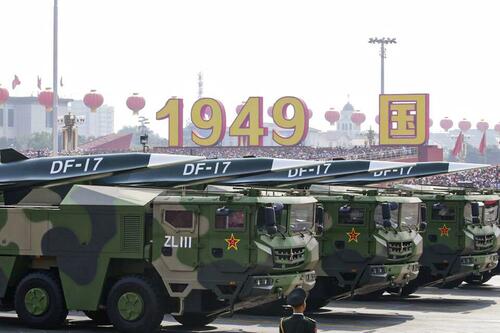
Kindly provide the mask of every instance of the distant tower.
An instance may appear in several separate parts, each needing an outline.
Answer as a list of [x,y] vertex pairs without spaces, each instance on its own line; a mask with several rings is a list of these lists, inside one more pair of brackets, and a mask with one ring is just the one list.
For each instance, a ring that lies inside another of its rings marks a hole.
[[199,72],[198,75],[198,98],[202,98],[203,94],[203,76],[202,72]]

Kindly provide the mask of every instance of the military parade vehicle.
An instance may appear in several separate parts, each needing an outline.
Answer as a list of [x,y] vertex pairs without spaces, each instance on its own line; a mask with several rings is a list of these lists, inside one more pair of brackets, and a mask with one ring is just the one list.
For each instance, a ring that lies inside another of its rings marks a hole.
[[487,281],[492,275],[492,270],[498,265],[498,256],[497,252],[500,245],[500,230],[498,226],[498,211],[500,196],[494,194],[490,191],[476,191],[468,189],[451,189],[427,186],[400,186],[413,191],[414,195],[423,201],[422,212],[426,226],[422,234],[423,238],[424,251],[420,261],[420,271],[418,277],[403,288],[401,295],[406,296],[416,291],[419,286],[436,286],[446,288],[453,288],[459,286],[464,280],[471,283],[479,283]]
[[182,325],[195,326],[207,324],[221,314],[271,301],[289,293],[293,288],[301,287],[307,290],[313,288],[315,277],[314,269],[318,259],[318,244],[314,237],[315,200],[311,197],[279,197],[263,196],[256,192],[227,194],[164,192],[159,189],[152,189],[76,185],[62,198],[48,189],[35,189],[16,205],[0,206],[0,297],[4,308],[11,306],[26,325],[43,328],[55,328],[64,321],[69,310],[81,310],[98,323],[111,323],[121,332],[150,332],[158,327],[165,313],[171,313]]
[[359,295],[372,298],[380,296],[387,288],[401,288],[417,277],[419,270],[418,260],[422,253],[422,238],[420,234],[420,199],[403,194],[394,194],[382,193],[374,189],[365,190],[350,188],[343,188],[320,185],[311,187],[310,192],[317,199],[324,218],[319,219],[322,231],[318,236],[320,247],[320,260],[316,269],[316,285],[311,292],[308,299],[309,310],[315,310],[325,305],[332,299],[339,299]]

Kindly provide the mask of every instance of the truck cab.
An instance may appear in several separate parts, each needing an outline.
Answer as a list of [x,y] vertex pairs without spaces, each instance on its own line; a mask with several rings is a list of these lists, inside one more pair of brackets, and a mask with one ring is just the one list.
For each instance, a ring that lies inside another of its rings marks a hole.
[[420,208],[421,200],[413,197],[380,192],[376,190],[352,190],[321,186],[311,188],[311,192],[321,205],[323,213],[323,231],[318,237],[320,245],[320,261],[316,269],[317,278],[316,285],[311,292],[308,301],[309,310],[317,309],[325,305],[332,299],[340,299],[357,295],[369,297],[379,296],[388,288],[398,289],[403,287],[417,277],[419,269],[418,260],[422,254],[423,244],[420,234]]
[[408,295],[414,292],[418,286],[436,286],[446,288],[453,288],[461,284],[464,280],[469,281],[482,280],[491,276],[491,271],[498,265],[498,257],[497,252],[500,245],[500,230],[498,226],[498,205],[500,197],[491,193],[472,191],[464,189],[446,190],[442,188],[433,188],[432,195],[430,189],[421,188],[413,194],[423,201],[422,210],[427,227],[422,235],[424,240],[424,253],[420,260],[421,267],[418,278],[404,289],[402,295]]

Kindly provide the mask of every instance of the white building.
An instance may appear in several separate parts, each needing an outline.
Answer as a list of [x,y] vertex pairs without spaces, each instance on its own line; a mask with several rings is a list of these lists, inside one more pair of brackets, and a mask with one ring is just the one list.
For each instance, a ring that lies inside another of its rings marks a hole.
[[96,112],[92,112],[83,102],[82,100],[71,101],[68,110],[77,116],[85,116],[85,121],[83,124],[78,126],[78,134],[85,137],[99,137],[114,133],[114,107],[106,105],[104,105],[97,109]]

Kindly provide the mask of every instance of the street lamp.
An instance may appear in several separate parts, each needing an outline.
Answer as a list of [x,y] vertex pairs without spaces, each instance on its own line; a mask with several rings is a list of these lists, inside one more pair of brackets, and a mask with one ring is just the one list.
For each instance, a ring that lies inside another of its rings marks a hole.
[[388,38],[384,37],[382,38],[369,38],[369,43],[372,44],[380,44],[381,70],[381,94],[384,94],[384,62],[386,55],[385,45],[388,44],[396,44],[396,38]]
[[148,140],[147,125],[150,124],[149,119],[141,115],[138,119],[139,124],[140,124],[139,128],[141,132],[140,139],[140,143],[143,147],[143,152],[147,152],[148,148]]

